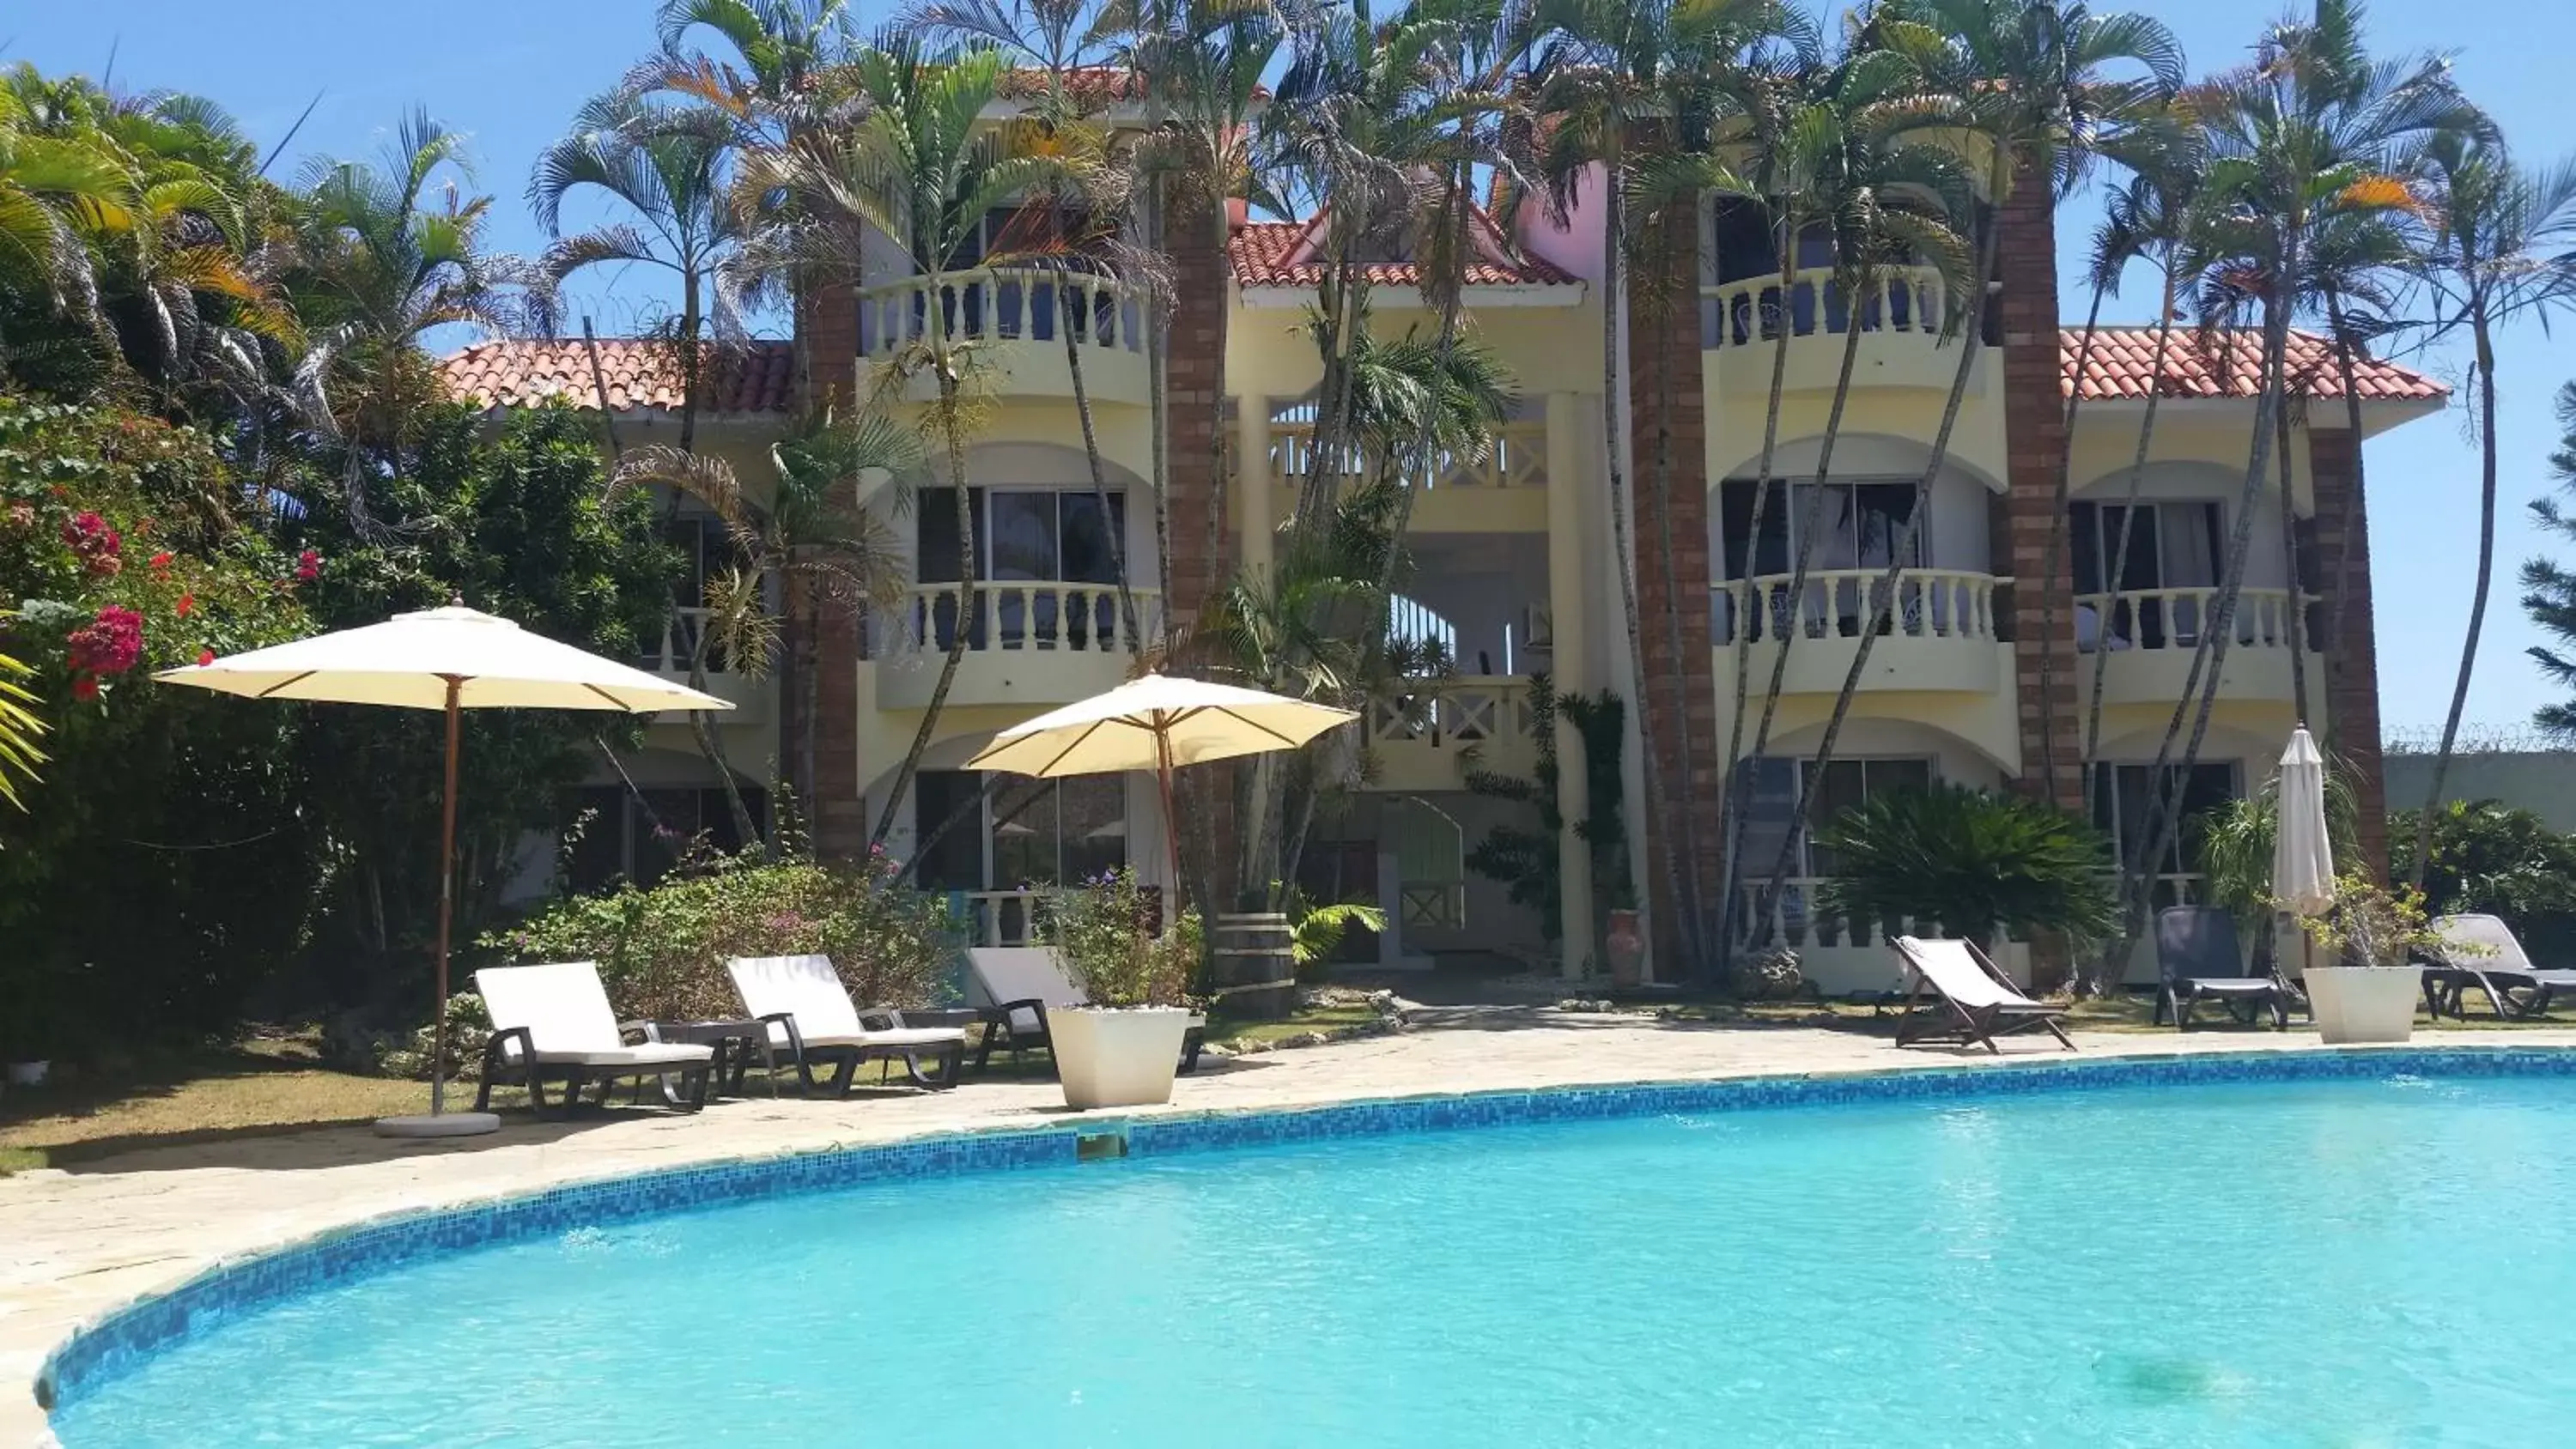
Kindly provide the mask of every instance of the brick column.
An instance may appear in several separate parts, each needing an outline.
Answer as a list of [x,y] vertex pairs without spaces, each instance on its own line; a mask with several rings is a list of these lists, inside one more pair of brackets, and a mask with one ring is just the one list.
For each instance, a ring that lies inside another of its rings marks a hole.
[[[2388,818],[2384,786],[2367,509],[2357,466],[2357,438],[2346,429],[2308,431],[2307,436],[2316,509],[2314,562],[2325,578],[2322,643],[2325,652],[2326,702],[2323,741],[2332,768],[2343,770],[2356,795],[2360,852],[2374,878],[2385,878],[2388,858]],[[2348,531],[2355,535],[2349,576],[2332,577]]]
[[[863,602],[818,599],[811,662],[814,692],[813,767],[809,798],[799,799],[816,856],[825,859],[854,859],[865,851],[869,829],[859,748],[855,670],[861,654]],[[801,406],[811,416],[826,406],[847,406],[856,393],[860,314],[854,288],[834,284],[801,301],[797,318],[803,367]],[[795,780],[804,752],[800,712],[790,691],[780,691],[782,771]]]
[[[2070,541],[2060,540],[2055,573],[2047,568],[2050,539],[2064,524],[2054,494],[2067,457],[2053,204],[2046,169],[2026,165],[1998,214],[2002,380],[2007,449],[2007,490],[2004,501],[2006,553],[1995,559],[1999,572],[2012,576],[2007,612],[2012,632],[2023,791],[2075,811],[2084,808]],[[2046,660],[2053,719],[2044,739],[2042,664]],[[2043,629],[2043,615],[2053,607],[2054,629]]]
[[[1663,851],[1684,849],[1688,840],[1670,838],[1689,799],[1697,852],[1686,864],[1697,884],[1703,937],[1714,952],[1720,872],[1720,747],[1710,624],[1709,492],[1701,343],[1698,322],[1698,229],[1695,208],[1682,203],[1651,224],[1660,235],[1629,272],[1628,374],[1633,422],[1631,496],[1645,699],[1633,702],[1669,801],[1630,802],[1648,830],[1648,858],[1638,864],[1640,889],[1651,893],[1658,963],[1683,962],[1682,903],[1672,900]],[[1678,653],[1669,615],[1677,610],[1680,623]],[[1676,969],[1667,963],[1657,973],[1668,980]]]

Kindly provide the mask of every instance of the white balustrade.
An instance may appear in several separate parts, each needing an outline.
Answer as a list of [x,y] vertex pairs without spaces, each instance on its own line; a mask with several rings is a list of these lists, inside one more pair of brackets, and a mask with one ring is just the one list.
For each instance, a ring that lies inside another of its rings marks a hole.
[[[1888,921],[1829,913],[1821,906],[1821,894],[1830,877],[1795,875],[1785,878],[1780,895],[1772,901],[1767,920],[1761,918],[1762,898],[1769,884],[1767,863],[1757,862],[1763,878],[1743,882],[1738,889],[1737,939],[1753,947],[1784,947],[1798,951],[1883,947],[1892,936],[1907,935],[1929,938],[1945,934],[1937,927],[1904,916]],[[2019,936],[2007,930],[2007,939],[2019,940]]]
[[1418,681],[1402,696],[1372,700],[1365,716],[1368,738],[1377,743],[1413,743],[1443,749],[1520,744],[1532,739],[1529,681],[1513,677],[1470,676]]
[[[1115,584],[1044,581],[980,581],[971,586],[967,627],[969,652],[1036,650],[1107,654],[1133,653],[1161,631],[1161,597],[1158,590],[1130,588],[1137,613],[1131,634],[1119,590]],[[956,585],[932,583],[911,587],[891,640],[884,641],[886,654],[945,654],[958,629],[959,591]]]
[[[2075,625],[2078,648],[2086,653],[2196,649],[2204,632],[2216,624],[2224,591],[2215,585],[2128,591],[2079,597]],[[2231,625],[2236,648],[2287,649],[2292,636],[2291,592],[2275,588],[2240,588]]]
[[862,357],[881,358],[928,337],[935,318],[950,342],[1024,341],[1062,345],[1067,326],[1078,343],[1141,355],[1145,344],[1146,313],[1143,290],[1114,279],[1046,268],[978,268],[947,273],[938,279],[914,277],[866,288],[859,293],[859,350]]
[[[944,893],[955,925],[961,929],[966,945],[973,947],[1022,947],[1044,943],[1043,916],[1051,903],[1068,893],[1062,887],[1033,885],[1018,889],[951,891]],[[1142,887],[1160,919],[1162,887],[1150,885]]]
[[[1449,489],[1544,489],[1547,484],[1545,427],[1544,423],[1506,423],[1496,430],[1491,447],[1477,458],[1443,452],[1414,481],[1427,491]],[[1315,467],[1314,424],[1310,421],[1273,422],[1270,428],[1272,477],[1283,482],[1299,482],[1312,475]],[[1371,471],[1359,448],[1347,448],[1339,462],[1339,477],[1346,482]]]
[[[637,660],[637,667],[647,671],[680,676],[687,675],[700,636],[708,626],[713,611],[703,607],[678,607],[666,617],[659,641],[649,641]],[[724,672],[728,666],[720,642],[710,641],[706,667],[709,672]]]
[[1785,318],[1793,336],[1843,335],[1856,324],[1861,331],[1938,335],[1945,329],[1953,304],[1948,284],[1937,268],[1909,267],[1883,270],[1859,299],[1849,298],[1829,267],[1796,271],[1785,293],[1777,273],[1702,288],[1703,348],[1717,350],[1774,343]]
[[[1884,568],[1813,570],[1792,598],[1793,576],[1784,574],[1727,582],[1714,587],[1714,640],[1722,646],[1743,637],[1757,643],[1782,639],[1794,629],[1802,639],[1857,639],[1869,627],[1886,588]],[[2001,580],[1983,573],[1925,568],[1905,570],[1896,584],[1888,632],[1907,638],[1945,638],[1996,641],[1993,590]]]

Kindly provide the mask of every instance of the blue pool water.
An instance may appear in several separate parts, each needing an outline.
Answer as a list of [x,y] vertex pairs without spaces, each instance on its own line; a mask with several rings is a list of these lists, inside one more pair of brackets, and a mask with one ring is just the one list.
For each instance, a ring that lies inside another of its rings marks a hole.
[[794,1442],[1165,1446],[1984,1445],[2518,1445],[2576,1436],[2576,1383],[2564,1371],[2576,1282],[2576,1080],[2431,1080],[2397,1076],[1741,1112],[1453,1132],[918,1181],[711,1209],[439,1258],[283,1303],[186,1340],[80,1397],[55,1418],[66,1449],[249,1445],[684,1446]]

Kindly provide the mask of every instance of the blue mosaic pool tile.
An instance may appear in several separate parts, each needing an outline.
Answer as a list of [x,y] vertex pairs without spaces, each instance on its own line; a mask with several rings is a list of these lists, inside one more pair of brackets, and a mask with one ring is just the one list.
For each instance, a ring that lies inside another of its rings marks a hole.
[[1125,1136],[1128,1156],[1157,1156],[1513,1124],[1826,1106],[1862,1102],[1988,1098],[2142,1086],[2423,1076],[2427,1077],[2576,1076],[2576,1050],[2522,1047],[2447,1047],[2341,1051],[2238,1052],[2164,1058],[2053,1059],[1971,1067],[1912,1068],[1829,1077],[1775,1077],[1547,1089],[1347,1103],[1315,1108],[1082,1123],[1080,1127],[975,1133],[690,1167],[368,1223],[262,1255],[219,1264],[174,1290],[116,1311],[75,1335],[52,1356],[37,1382],[38,1402],[57,1407],[192,1334],[286,1298],[387,1270],[410,1260],[726,1203],[901,1179],[1074,1164],[1079,1137],[1102,1132]]

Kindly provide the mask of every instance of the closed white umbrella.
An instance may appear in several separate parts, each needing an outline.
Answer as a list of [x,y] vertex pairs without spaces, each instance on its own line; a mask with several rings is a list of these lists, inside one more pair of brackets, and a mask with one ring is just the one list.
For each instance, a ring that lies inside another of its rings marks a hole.
[[431,1116],[385,1119],[377,1126],[393,1135],[454,1135],[494,1129],[498,1120],[482,1114],[443,1115],[446,1031],[460,710],[475,708],[530,708],[629,712],[732,709],[732,703],[520,629],[515,623],[457,605],[401,614],[386,622],[322,635],[154,674],[159,681],[257,698],[364,703],[444,711],[446,727]]
[[1179,847],[1173,821],[1171,773],[1178,766],[1296,748],[1358,716],[1351,711],[1218,683],[1150,674],[1101,695],[1066,706],[1004,730],[967,767],[1043,778],[1147,770],[1157,772],[1175,886],[1179,883]]
[[[2272,874],[2272,892],[2277,908],[2299,918],[2314,917],[2328,910],[2334,898],[2334,869],[2326,819],[2324,762],[2303,725],[2295,730],[2279,764],[2275,790],[2275,845]],[[2303,966],[2312,944],[2302,929]]]

